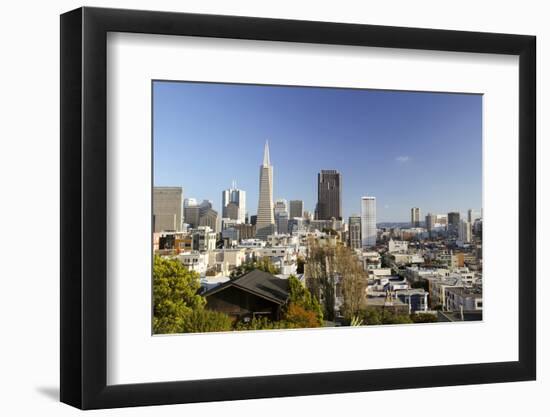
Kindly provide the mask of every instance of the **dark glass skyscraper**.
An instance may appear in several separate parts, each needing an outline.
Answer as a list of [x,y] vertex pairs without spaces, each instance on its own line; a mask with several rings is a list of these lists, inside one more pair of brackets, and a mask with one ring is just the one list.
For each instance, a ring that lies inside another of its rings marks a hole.
[[342,220],[342,210],[341,195],[342,181],[341,174],[335,170],[322,170],[318,175],[318,198],[316,210],[316,219],[321,220],[330,220],[332,217],[338,220]]

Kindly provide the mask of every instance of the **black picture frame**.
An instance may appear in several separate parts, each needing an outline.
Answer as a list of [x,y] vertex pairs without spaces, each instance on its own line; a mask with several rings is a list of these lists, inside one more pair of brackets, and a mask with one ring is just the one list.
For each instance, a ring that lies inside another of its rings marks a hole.
[[[536,38],[531,36],[364,25],[242,17],[95,8],[84,7],[61,15],[61,306],[61,401],[82,409],[90,409],[322,394],[534,380],[536,376],[536,229]],[[107,386],[107,304],[106,262],[107,216],[107,180],[106,41],[108,32],[121,32],[277,41],[517,55],[519,59],[519,325],[519,361],[507,362],[265,376]]]

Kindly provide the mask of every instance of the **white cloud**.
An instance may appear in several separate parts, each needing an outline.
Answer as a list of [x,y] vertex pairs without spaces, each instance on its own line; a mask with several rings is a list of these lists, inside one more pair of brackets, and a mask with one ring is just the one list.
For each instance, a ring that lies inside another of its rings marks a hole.
[[395,158],[396,161],[400,163],[405,163],[409,161],[410,159],[410,157],[405,155],[403,156],[399,156]]

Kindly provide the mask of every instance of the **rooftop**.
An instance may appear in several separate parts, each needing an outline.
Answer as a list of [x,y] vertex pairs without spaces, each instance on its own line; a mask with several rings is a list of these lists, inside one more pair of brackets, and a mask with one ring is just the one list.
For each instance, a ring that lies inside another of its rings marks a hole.
[[253,293],[259,296],[270,300],[279,304],[284,304],[288,298],[289,292],[288,280],[279,278],[269,273],[255,269],[236,279],[225,283],[206,292],[202,295],[206,297],[231,286]]

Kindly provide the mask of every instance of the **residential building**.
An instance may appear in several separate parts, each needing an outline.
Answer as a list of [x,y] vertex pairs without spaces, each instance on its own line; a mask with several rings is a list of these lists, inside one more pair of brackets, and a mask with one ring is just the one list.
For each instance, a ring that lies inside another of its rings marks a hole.
[[428,297],[429,293],[423,289],[406,289],[402,290],[395,291],[395,296],[404,303],[409,306],[409,313],[426,312],[429,310],[428,305]]
[[401,241],[390,239],[388,243],[388,252],[391,253],[407,253],[408,249],[408,242],[406,241]]
[[176,257],[189,271],[193,271],[198,273],[202,276],[204,276],[206,272],[208,264],[208,253],[201,253],[197,251],[191,251],[189,252],[184,252],[177,255]]
[[191,232],[193,239],[193,250],[197,250],[201,252],[207,251],[211,251],[216,249],[216,233],[208,226],[200,226]]
[[445,300],[446,301],[445,308],[448,311],[461,311],[482,310],[483,305],[482,298],[482,291],[480,287],[466,288],[458,288],[446,288],[445,291],[446,295]]
[[254,270],[238,278],[224,283],[211,289],[201,295],[207,300],[206,309],[221,312],[230,316],[234,321],[249,320],[264,317],[272,321],[280,320],[282,316],[282,309],[288,300],[289,294],[288,280],[279,278],[268,273],[258,270]]

